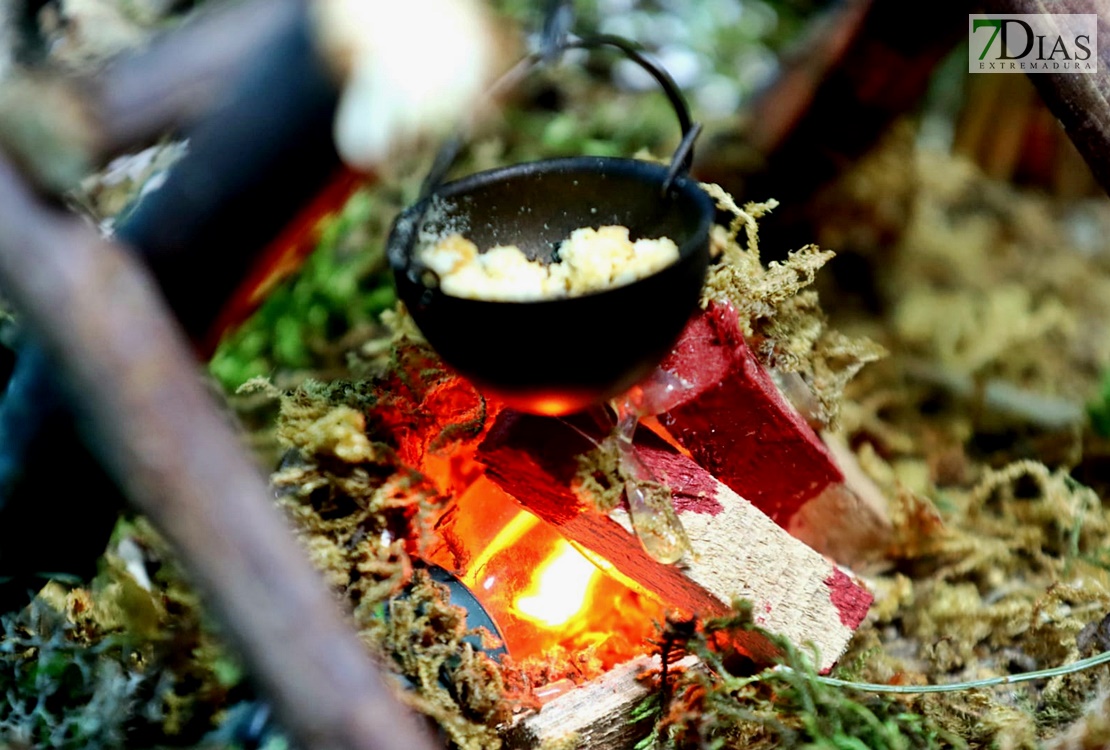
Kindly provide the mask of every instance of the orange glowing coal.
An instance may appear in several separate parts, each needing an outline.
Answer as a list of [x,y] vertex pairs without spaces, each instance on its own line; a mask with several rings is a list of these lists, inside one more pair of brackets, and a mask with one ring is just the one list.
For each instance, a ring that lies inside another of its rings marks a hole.
[[[572,680],[656,650],[657,623],[664,621],[664,609],[657,599],[618,572],[610,562],[591,552],[580,551],[551,525],[532,514],[485,475],[486,466],[475,457],[484,428],[492,424],[506,405],[497,399],[484,397],[467,381],[447,375],[435,356],[414,347],[403,352],[390,395],[379,402],[372,415],[379,428],[395,438],[398,461],[419,470],[442,495],[455,498],[437,522],[432,540],[417,535],[409,539],[409,552],[454,574],[479,601],[485,613],[496,625],[511,657],[538,687]],[[567,403],[552,401],[544,406],[562,412]]]
[[532,585],[515,600],[514,612],[541,627],[550,629],[564,626],[586,606],[589,589],[601,573],[592,563],[565,540],[559,540],[546,560],[534,571]]
[[574,654],[590,647],[606,668],[652,650],[649,640],[655,636],[655,622],[662,621],[662,607],[654,598],[613,578],[546,523],[525,510],[488,478],[482,477],[475,481],[438,525],[442,542],[429,552],[431,561],[456,572],[498,625],[510,654],[518,660],[549,655],[559,646]]

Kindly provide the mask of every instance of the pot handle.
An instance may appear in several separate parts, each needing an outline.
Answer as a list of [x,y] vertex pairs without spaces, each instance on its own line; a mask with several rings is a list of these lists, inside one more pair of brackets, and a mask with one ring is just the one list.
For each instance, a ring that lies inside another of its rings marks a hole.
[[[693,146],[703,126],[692,121],[687,103],[679,87],[667,71],[635,42],[615,35],[591,35],[577,38],[559,30],[562,39],[546,36],[540,50],[525,57],[496,82],[486,96],[491,98],[516,84],[535,68],[556,59],[568,49],[592,49],[610,47],[618,50],[652,76],[659,84],[675,112],[683,138],[672,156],[668,172],[662,187],[664,193],[668,192],[675,179],[689,171],[693,160]],[[421,187],[420,198],[426,198],[439,188],[462,148],[464,141],[463,136],[455,135],[441,147]]]

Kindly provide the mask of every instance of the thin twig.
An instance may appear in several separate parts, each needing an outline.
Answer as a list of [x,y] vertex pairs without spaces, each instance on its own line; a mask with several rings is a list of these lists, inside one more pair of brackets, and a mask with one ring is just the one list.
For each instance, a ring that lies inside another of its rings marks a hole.
[[819,675],[813,676],[816,681],[831,686],[869,692],[899,694],[914,694],[956,692],[1015,684],[1046,679],[1070,674],[1110,663],[1110,652],[1105,652],[1065,665],[1045,669],[958,683],[922,685],[899,685],[858,682]]

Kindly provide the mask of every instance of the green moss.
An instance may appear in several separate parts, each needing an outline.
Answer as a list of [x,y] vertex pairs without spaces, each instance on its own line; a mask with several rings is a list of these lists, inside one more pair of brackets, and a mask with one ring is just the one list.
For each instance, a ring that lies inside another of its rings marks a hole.
[[383,248],[389,219],[396,207],[383,191],[358,190],[334,219],[324,222],[317,247],[296,275],[273,291],[255,314],[220,345],[208,368],[226,389],[233,390],[251,378],[284,372],[341,367],[344,361],[346,347],[339,343],[354,332],[375,328],[381,313],[395,305],[395,295]]
[[[831,750],[897,750],[968,747],[963,740],[905,702],[896,698],[859,693],[825,685],[816,679],[812,655],[754,625],[749,602],[737,602],[731,615],[706,621],[685,647],[703,663],[680,674],[668,693],[673,697],[659,719],[652,735],[639,748],[827,748]],[[753,630],[776,643],[782,655],[780,666],[752,674],[745,668],[751,664],[720,645],[730,642],[730,635]],[[651,711],[650,703],[641,713]]]
[[1095,400],[1088,405],[1088,414],[1092,427],[1096,434],[1104,438],[1110,437],[1110,369],[1103,374],[1099,392]]
[[[105,750],[140,747],[193,745],[213,727],[232,690],[241,690],[240,673],[203,620],[197,599],[168,555],[166,547],[145,522],[122,522],[101,571],[88,588],[67,588],[51,582],[26,609],[0,616],[0,738],[13,744],[45,749],[98,748]],[[151,581],[138,581],[130,571],[136,550],[141,550]],[[127,561],[119,554],[129,548]]]

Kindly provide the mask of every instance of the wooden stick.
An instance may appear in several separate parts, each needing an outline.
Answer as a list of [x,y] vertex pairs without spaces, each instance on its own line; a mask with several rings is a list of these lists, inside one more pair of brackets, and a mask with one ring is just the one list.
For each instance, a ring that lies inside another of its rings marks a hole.
[[[520,749],[561,747],[594,750],[626,750],[645,736],[652,726],[649,721],[633,722],[632,713],[651,692],[651,682],[643,679],[645,674],[659,670],[660,658],[644,656],[619,665],[597,679],[557,697],[546,703],[538,713],[528,715],[515,723],[505,736],[508,746]],[[697,657],[686,656],[673,667],[680,669],[697,668]]]
[[34,198],[10,163],[0,158],[0,284],[60,368],[89,439],[131,499],[176,547],[290,733],[303,748],[430,749],[433,745],[385,687],[356,636],[346,624],[319,576],[313,571],[269,497],[269,488],[202,384],[184,338],[158,298],[153,281],[125,248],[103,238],[78,219],[50,209]]
[[[1110,47],[1104,43],[1098,46],[1098,70],[1090,74],[1038,74],[1029,76],[1049,108],[1060,121],[1104,190],[1110,193]],[[1105,4],[1094,0],[987,0],[984,4],[991,13],[1026,14],[1098,14],[1099,35],[1110,34],[1110,17]]]

